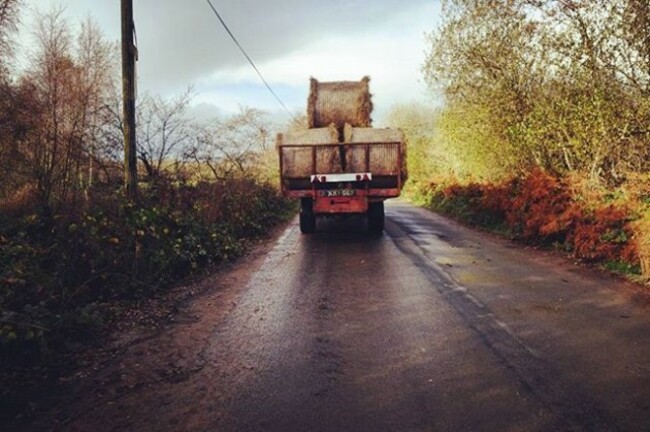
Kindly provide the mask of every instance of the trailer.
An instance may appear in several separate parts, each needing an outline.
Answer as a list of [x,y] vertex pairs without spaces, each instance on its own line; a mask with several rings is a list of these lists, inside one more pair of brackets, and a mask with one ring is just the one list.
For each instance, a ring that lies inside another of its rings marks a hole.
[[[369,127],[371,106],[368,90],[368,78],[358,82],[319,83],[312,78],[308,112],[310,128],[302,130],[278,134],[276,145],[279,153],[281,188],[284,196],[300,200],[300,228],[303,233],[313,233],[316,229],[316,219],[320,216],[329,216],[357,214],[367,217],[369,232],[380,233],[384,228],[384,200],[399,196],[407,177],[406,164],[406,145],[401,130],[388,128],[382,129]],[[320,119],[330,123],[325,125]],[[343,105],[336,105],[339,100]]]

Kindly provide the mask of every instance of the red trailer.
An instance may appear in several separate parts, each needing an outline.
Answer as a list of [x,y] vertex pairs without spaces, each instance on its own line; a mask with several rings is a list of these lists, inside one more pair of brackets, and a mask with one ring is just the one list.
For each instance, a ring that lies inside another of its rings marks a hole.
[[359,142],[340,144],[279,144],[281,181],[282,191],[285,196],[301,199],[300,226],[302,233],[313,233],[316,227],[316,219],[317,215],[360,214],[367,215],[369,231],[382,232],[384,225],[384,200],[399,196],[405,179],[404,160],[405,151],[403,140],[380,142]]
[[406,177],[406,149],[403,133],[397,129],[379,129],[371,127],[372,104],[369,89],[369,77],[357,81],[321,82],[311,78],[307,112],[308,129],[294,131],[278,135],[277,141],[280,163],[281,186],[284,196],[301,199],[300,226],[303,233],[313,233],[316,228],[316,218],[320,215],[335,215],[358,214],[367,215],[369,229],[374,232],[382,232],[384,225],[384,200],[399,196]]

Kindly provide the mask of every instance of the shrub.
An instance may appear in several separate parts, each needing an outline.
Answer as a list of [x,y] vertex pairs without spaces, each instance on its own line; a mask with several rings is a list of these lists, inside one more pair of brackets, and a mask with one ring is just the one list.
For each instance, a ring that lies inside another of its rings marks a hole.
[[277,194],[276,188],[250,180],[233,180],[225,182],[191,186],[160,181],[143,189],[140,207],[123,206],[121,192],[97,191],[82,207],[70,208],[63,206],[55,211],[44,209],[19,218],[7,217],[0,221],[0,356],[24,350],[33,345],[41,348],[73,338],[84,338],[102,328],[109,319],[106,303],[143,297],[162,291],[178,280],[206,266],[238,256],[242,251],[245,239],[259,235],[292,211],[292,204]]
[[525,177],[518,182],[513,182],[514,189],[510,205],[506,210],[506,222],[516,236],[526,241],[536,243],[549,243],[562,241],[567,231],[572,225],[577,209],[572,206],[572,200],[564,184],[558,179],[539,169],[535,169]]
[[577,221],[574,228],[568,235],[567,241],[573,245],[575,256],[583,260],[591,262],[621,261],[638,263],[638,256],[635,244],[631,239],[633,235],[629,222],[630,218],[628,210],[610,205],[585,215]]
[[[498,184],[456,183],[444,185],[437,183],[428,184],[420,196],[427,196],[426,205],[445,214],[471,224],[500,231],[506,228],[510,235],[527,243],[548,246],[558,244],[570,251],[578,259],[592,263],[606,264],[613,268],[625,268],[640,272],[647,255],[647,225],[635,220],[642,214],[643,204],[635,206],[612,203],[612,193],[584,189],[586,185],[581,185],[567,178],[562,179],[536,168],[525,176],[504,181]],[[639,196],[646,197],[647,183],[645,188],[636,184],[633,190]]]

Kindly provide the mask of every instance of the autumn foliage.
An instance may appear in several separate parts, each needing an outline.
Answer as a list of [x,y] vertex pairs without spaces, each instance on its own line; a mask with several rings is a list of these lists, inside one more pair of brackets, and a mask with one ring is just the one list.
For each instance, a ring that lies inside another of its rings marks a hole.
[[535,169],[524,177],[510,179],[497,184],[472,183],[464,184],[430,184],[425,194],[428,202],[432,207],[469,223],[508,232],[512,236],[529,244],[544,245],[557,245],[570,251],[575,258],[588,263],[599,263],[618,262],[637,269],[640,264],[635,224],[639,217],[638,210],[626,205],[614,202],[586,200],[575,193],[575,185],[567,178],[562,179],[547,173],[540,169]]
[[[411,188],[424,194],[436,209],[474,224],[496,228],[531,244],[557,245],[570,251],[575,258],[629,273],[641,272],[650,281],[650,119],[650,6],[647,1],[627,0],[604,2],[585,0],[559,0],[537,1],[522,0],[490,1],[449,0],[442,2],[441,24],[427,36],[428,48],[422,74],[433,93],[444,101],[438,108],[396,107],[391,116],[391,125],[404,128],[413,153],[419,156]],[[426,185],[429,179],[442,179],[436,185]]]

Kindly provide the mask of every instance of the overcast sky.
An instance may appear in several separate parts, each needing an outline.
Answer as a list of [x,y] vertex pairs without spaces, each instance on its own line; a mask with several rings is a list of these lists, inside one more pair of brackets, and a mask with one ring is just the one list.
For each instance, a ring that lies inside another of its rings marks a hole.
[[[425,45],[424,34],[434,29],[439,22],[439,0],[212,0],[214,4],[243,46],[259,67],[265,77],[292,112],[305,113],[309,76],[323,80],[356,80],[368,74],[371,78],[371,90],[376,108],[374,118],[379,120],[393,104],[430,98],[421,78],[420,67],[424,59]],[[282,110],[228,36],[205,0],[134,0],[136,28],[139,48],[138,77],[138,91],[172,96],[193,84],[196,92],[195,103],[198,111],[226,114],[237,110],[239,105],[257,107],[276,113]],[[75,25],[86,16],[93,16],[110,40],[118,40],[120,36],[119,0],[26,0],[28,10],[46,11],[56,5],[64,5],[70,23]],[[24,31],[21,35],[22,46],[28,47],[30,34],[30,12],[23,15]]]

